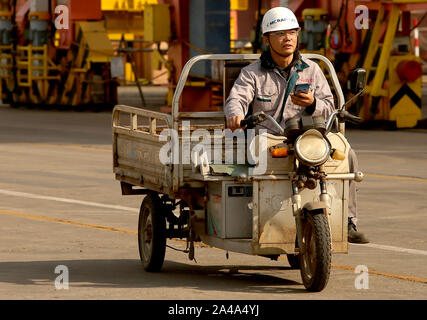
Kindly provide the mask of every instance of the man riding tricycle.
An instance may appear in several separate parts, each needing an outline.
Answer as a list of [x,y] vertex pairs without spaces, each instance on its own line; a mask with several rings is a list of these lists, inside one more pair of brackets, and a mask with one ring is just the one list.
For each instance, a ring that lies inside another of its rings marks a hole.
[[[291,266],[300,269],[304,286],[310,291],[321,291],[328,283],[332,253],[348,253],[348,241],[363,243],[368,241],[355,227],[355,196],[350,196],[355,181],[361,181],[364,175],[358,171],[354,153],[344,136],[344,122],[359,120],[346,111],[343,94],[333,67],[329,60],[318,54],[301,54],[296,50],[299,27],[293,12],[285,8],[275,8],[267,12],[263,21],[264,40],[270,49],[261,56],[253,54],[202,55],[192,58],[183,69],[173,98],[171,115],[133,107],[117,106],[113,113],[113,135],[114,171],[125,195],[144,194],[138,225],[138,241],[141,260],[146,271],[160,271],[164,260],[167,239],[179,238],[187,240],[189,257],[194,260],[194,243],[200,241],[208,245],[230,251],[262,256],[276,260],[281,255],[286,255]],[[221,61],[223,66],[225,112],[180,112],[181,97],[191,68],[196,62]],[[352,90],[357,96],[363,91],[365,72],[359,68],[354,74]],[[328,72],[337,98],[338,109],[334,109],[334,99],[323,72],[315,61],[319,61]]]

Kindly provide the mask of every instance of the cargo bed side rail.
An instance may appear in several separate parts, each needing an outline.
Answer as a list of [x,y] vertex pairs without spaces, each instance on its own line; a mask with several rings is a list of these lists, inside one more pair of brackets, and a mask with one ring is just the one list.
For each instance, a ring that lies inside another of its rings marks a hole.
[[167,143],[159,140],[160,134],[163,129],[171,129],[172,125],[172,120],[171,115],[134,107],[119,105],[113,109],[112,123],[113,143],[113,170],[118,180],[137,186],[141,186],[153,190],[164,193],[168,193],[173,189],[171,175],[172,167],[161,164],[158,154],[160,147]]
[[[157,120],[161,120],[167,123],[170,129],[172,125],[172,119],[171,115],[167,114],[139,108],[123,105],[117,105],[113,110],[113,131],[115,128],[119,128],[131,130],[138,130],[137,126],[138,122],[137,123],[138,117],[148,118],[149,122],[150,129],[150,133],[155,133],[157,128]],[[129,114],[130,118],[130,122],[131,128],[120,126],[120,113],[125,113]]]

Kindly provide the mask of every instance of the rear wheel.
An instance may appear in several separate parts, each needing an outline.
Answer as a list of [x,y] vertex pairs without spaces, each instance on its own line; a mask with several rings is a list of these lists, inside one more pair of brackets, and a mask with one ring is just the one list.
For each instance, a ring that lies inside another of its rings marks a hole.
[[304,249],[300,256],[301,275],[305,288],[309,291],[318,292],[323,290],[328,282],[331,265],[331,237],[327,218],[325,214],[321,213],[316,214],[312,213],[308,213],[306,218],[303,222],[303,230],[302,241]]
[[157,272],[161,270],[164,260],[166,248],[166,220],[163,211],[163,206],[161,200],[155,192],[147,194],[141,205],[138,227],[138,241],[140,258],[145,270],[149,272]]

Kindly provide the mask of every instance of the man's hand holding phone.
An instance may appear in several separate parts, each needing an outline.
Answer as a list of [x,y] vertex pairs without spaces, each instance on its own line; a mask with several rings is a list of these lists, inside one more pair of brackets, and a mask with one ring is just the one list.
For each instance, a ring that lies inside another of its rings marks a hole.
[[311,106],[314,102],[314,98],[313,93],[309,88],[309,84],[299,84],[301,85],[296,85],[294,94],[291,94],[291,99],[293,103],[300,106],[305,107]]

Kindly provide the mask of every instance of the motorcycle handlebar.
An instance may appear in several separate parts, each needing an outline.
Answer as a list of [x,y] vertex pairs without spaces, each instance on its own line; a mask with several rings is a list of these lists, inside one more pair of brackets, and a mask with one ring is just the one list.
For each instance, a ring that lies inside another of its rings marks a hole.
[[259,123],[265,120],[265,117],[262,117],[263,114],[259,113],[254,113],[256,114],[251,115],[245,119],[240,121],[240,127],[245,127],[245,126],[249,129],[253,128]]
[[241,120],[240,125],[242,127],[246,126],[249,129],[254,128],[257,124],[261,123],[267,119],[271,121],[273,125],[276,129],[281,135],[284,135],[284,130],[271,115],[267,115],[263,112],[261,111],[250,116],[243,120]]
[[[266,120],[266,119],[270,119],[275,127],[284,135],[284,129],[270,116],[263,113],[265,112],[258,112],[252,115],[251,115],[245,119],[241,120],[240,127],[245,127],[249,129],[254,128],[258,124]],[[352,114],[345,110],[339,110],[331,114],[326,123],[327,133],[330,132],[332,126],[333,120],[337,117],[340,122],[344,122],[347,121],[351,122],[355,124],[360,124],[361,118]]]
[[249,119],[245,119],[240,122],[240,127],[242,127],[242,128],[246,126],[249,129],[253,128],[256,125],[253,120],[252,120],[248,118]]
[[338,114],[338,116],[341,121],[348,121],[357,124],[359,124],[361,120],[361,118],[357,116],[353,115],[347,111],[343,110]]
[[240,125],[240,127],[243,127],[247,125],[248,123],[249,122],[245,119],[243,120],[241,120]]

